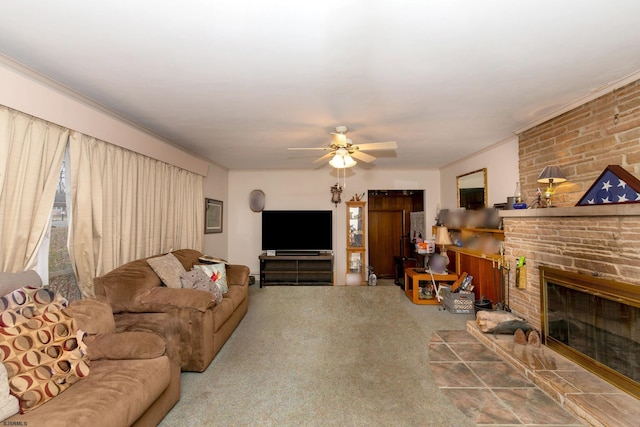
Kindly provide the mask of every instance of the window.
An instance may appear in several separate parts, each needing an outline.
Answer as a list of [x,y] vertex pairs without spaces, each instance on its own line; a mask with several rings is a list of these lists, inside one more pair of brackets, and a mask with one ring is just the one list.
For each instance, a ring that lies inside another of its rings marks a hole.
[[69,212],[67,204],[68,197],[67,190],[67,182],[66,169],[69,162],[68,150],[61,169],[52,212],[48,256],[49,286],[57,292],[69,300],[81,299],[81,295],[76,280],[68,249]]

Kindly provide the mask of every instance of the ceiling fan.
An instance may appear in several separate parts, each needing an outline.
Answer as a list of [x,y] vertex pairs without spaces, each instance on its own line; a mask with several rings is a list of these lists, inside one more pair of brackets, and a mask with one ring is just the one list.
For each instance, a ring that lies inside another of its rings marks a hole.
[[348,168],[353,166],[357,163],[353,158],[369,163],[375,160],[375,157],[364,152],[374,150],[392,150],[397,149],[397,143],[394,141],[374,143],[359,144],[357,145],[353,144],[352,140],[345,136],[348,130],[347,126],[337,126],[334,132],[330,133],[331,137],[331,143],[328,147],[306,148],[288,148],[288,150],[317,150],[330,151],[313,162],[318,163],[330,158],[329,164],[335,168]]

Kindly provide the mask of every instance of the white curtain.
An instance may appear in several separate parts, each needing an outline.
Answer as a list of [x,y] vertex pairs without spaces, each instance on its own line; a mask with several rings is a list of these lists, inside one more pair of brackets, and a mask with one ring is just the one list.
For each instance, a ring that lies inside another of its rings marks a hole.
[[0,271],[11,272],[18,272],[30,269],[36,265],[39,248],[46,233],[52,209],[69,131],[51,123],[8,108],[0,105]]
[[203,177],[193,173],[73,131],[70,136],[71,210],[70,219],[69,250],[77,274],[79,286],[84,297],[93,295],[93,278],[104,274],[129,261],[183,248],[201,249],[204,223]]

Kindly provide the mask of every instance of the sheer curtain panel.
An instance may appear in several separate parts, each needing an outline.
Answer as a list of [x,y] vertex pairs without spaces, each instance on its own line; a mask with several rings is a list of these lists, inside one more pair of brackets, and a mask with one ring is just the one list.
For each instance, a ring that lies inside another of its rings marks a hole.
[[38,248],[44,239],[49,223],[64,154],[69,135],[68,130],[48,122],[0,105],[0,271],[11,272],[18,272],[30,269],[36,266]]
[[182,169],[73,131],[70,136],[71,203],[70,252],[83,296],[93,296],[93,278],[104,274],[126,262],[183,248],[201,249],[204,223],[203,177]]

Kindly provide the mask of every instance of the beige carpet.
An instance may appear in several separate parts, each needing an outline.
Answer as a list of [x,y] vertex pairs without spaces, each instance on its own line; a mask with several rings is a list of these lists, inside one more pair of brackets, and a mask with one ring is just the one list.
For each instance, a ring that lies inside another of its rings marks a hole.
[[411,303],[398,286],[354,287],[250,287],[250,307],[247,315],[205,373],[182,373],[182,398],[162,422],[162,426],[451,426],[475,425],[457,409],[435,384],[428,362],[428,347],[432,331],[446,329],[464,330],[465,322],[474,315],[453,315],[434,306],[418,306]]

